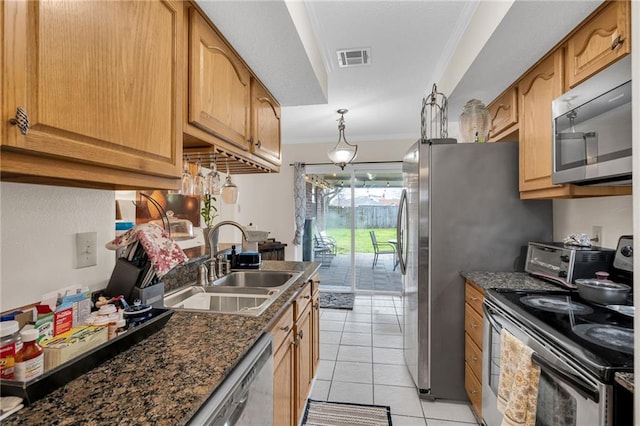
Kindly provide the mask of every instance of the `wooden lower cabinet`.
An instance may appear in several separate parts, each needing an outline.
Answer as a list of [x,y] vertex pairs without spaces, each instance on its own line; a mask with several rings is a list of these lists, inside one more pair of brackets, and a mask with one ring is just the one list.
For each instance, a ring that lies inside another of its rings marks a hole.
[[293,330],[290,330],[287,334],[283,343],[274,354],[274,384],[273,388],[274,406],[274,425],[295,425],[294,414],[294,343]]
[[320,358],[320,321],[319,292],[316,286],[316,289],[313,294],[311,303],[312,313],[312,374],[315,378]]
[[296,347],[297,353],[296,359],[297,363],[296,374],[297,372],[297,395],[296,420],[299,419],[304,411],[306,402],[311,386],[313,377],[312,368],[312,334],[311,305],[309,302],[304,310],[296,322],[295,330],[296,330],[297,343]]
[[482,414],[481,410],[482,402],[482,334],[483,330],[482,325],[483,318],[482,305],[484,298],[483,291],[467,280],[465,287],[465,388],[475,414],[478,419],[482,419]]
[[270,330],[273,336],[274,356],[274,424],[279,426],[296,425],[304,411],[307,399],[316,370],[319,358],[319,304],[314,305],[313,299],[319,302],[319,296],[317,292],[311,298],[312,282],[308,281],[298,295]]

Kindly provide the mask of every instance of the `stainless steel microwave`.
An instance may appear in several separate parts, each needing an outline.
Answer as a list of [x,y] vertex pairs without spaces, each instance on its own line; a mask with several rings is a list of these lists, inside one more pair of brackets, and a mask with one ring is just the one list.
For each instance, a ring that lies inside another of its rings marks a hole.
[[553,167],[552,180],[554,184],[569,183],[586,185],[607,184],[631,184],[632,159],[631,57],[627,56],[555,99],[552,103],[553,133]]

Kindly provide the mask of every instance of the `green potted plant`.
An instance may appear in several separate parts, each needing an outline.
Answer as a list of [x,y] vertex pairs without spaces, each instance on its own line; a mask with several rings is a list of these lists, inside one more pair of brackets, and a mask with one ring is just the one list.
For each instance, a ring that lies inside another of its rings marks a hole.
[[205,246],[209,246],[209,234],[213,224],[214,219],[218,216],[218,210],[215,204],[217,201],[216,197],[210,194],[205,194],[202,199],[202,207],[200,213],[203,219],[205,226],[203,229],[203,234],[205,241]]

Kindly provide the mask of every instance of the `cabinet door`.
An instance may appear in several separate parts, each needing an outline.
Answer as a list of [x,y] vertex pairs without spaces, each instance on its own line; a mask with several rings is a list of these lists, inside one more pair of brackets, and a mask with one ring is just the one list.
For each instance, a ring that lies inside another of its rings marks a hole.
[[191,9],[190,16],[189,46],[188,117],[189,123],[234,145],[245,150],[249,151],[250,113],[250,73],[238,56],[195,9]]
[[294,409],[294,379],[294,344],[293,329],[287,335],[281,346],[274,354],[274,379],[273,386],[274,408],[274,425],[280,425],[287,426],[295,424]]
[[[14,125],[3,126],[2,146],[12,152],[58,159],[151,175],[179,178],[182,146],[181,107],[181,62],[177,50],[182,38],[181,4],[168,1],[53,1],[4,1],[4,49],[5,59],[3,91],[3,124],[15,117],[17,108],[25,110],[30,122],[29,130],[24,132]],[[110,178],[105,175],[104,182],[108,184]]]
[[280,121],[280,106],[262,85],[256,79],[252,79],[251,88],[252,130],[253,153],[258,156],[277,165],[281,165],[281,144]]
[[319,291],[315,291],[314,295],[312,297],[311,307],[312,311],[312,378],[315,377],[320,358],[320,322]]
[[562,93],[563,86],[562,69],[562,50],[558,50],[545,59],[522,78],[518,84],[519,102],[520,142],[519,157],[519,188],[521,192],[532,190],[544,189],[559,186],[552,184],[551,178],[552,168],[552,138],[551,101]]
[[513,87],[503,94],[489,105],[488,108],[491,119],[491,129],[489,135],[489,140],[493,142],[500,139],[500,137],[509,133],[516,129],[514,127],[518,122],[517,97],[517,89]]
[[312,311],[310,303],[296,322],[297,354],[296,358],[297,362],[297,390],[296,419],[299,420],[304,410],[308,394],[310,390],[312,379],[312,324],[311,313]]
[[630,53],[631,49],[630,27],[630,2],[626,0],[608,2],[593,18],[588,21],[567,40],[567,78],[568,86],[572,88],[618,59]]

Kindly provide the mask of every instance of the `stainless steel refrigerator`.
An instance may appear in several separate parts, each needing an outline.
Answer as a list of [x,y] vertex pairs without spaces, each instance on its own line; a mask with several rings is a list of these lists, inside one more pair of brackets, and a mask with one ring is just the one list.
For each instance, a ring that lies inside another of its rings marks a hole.
[[549,200],[520,200],[518,188],[518,144],[512,142],[479,144],[457,143],[452,139],[419,140],[405,155],[403,165],[404,188],[398,216],[398,234],[400,266],[403,275],[404,328],[404,357],[421,397],[466,400],[464,385],[464,281],[460,271],[515,271],[522,248],[530,241],[552,241],[552,206]]

